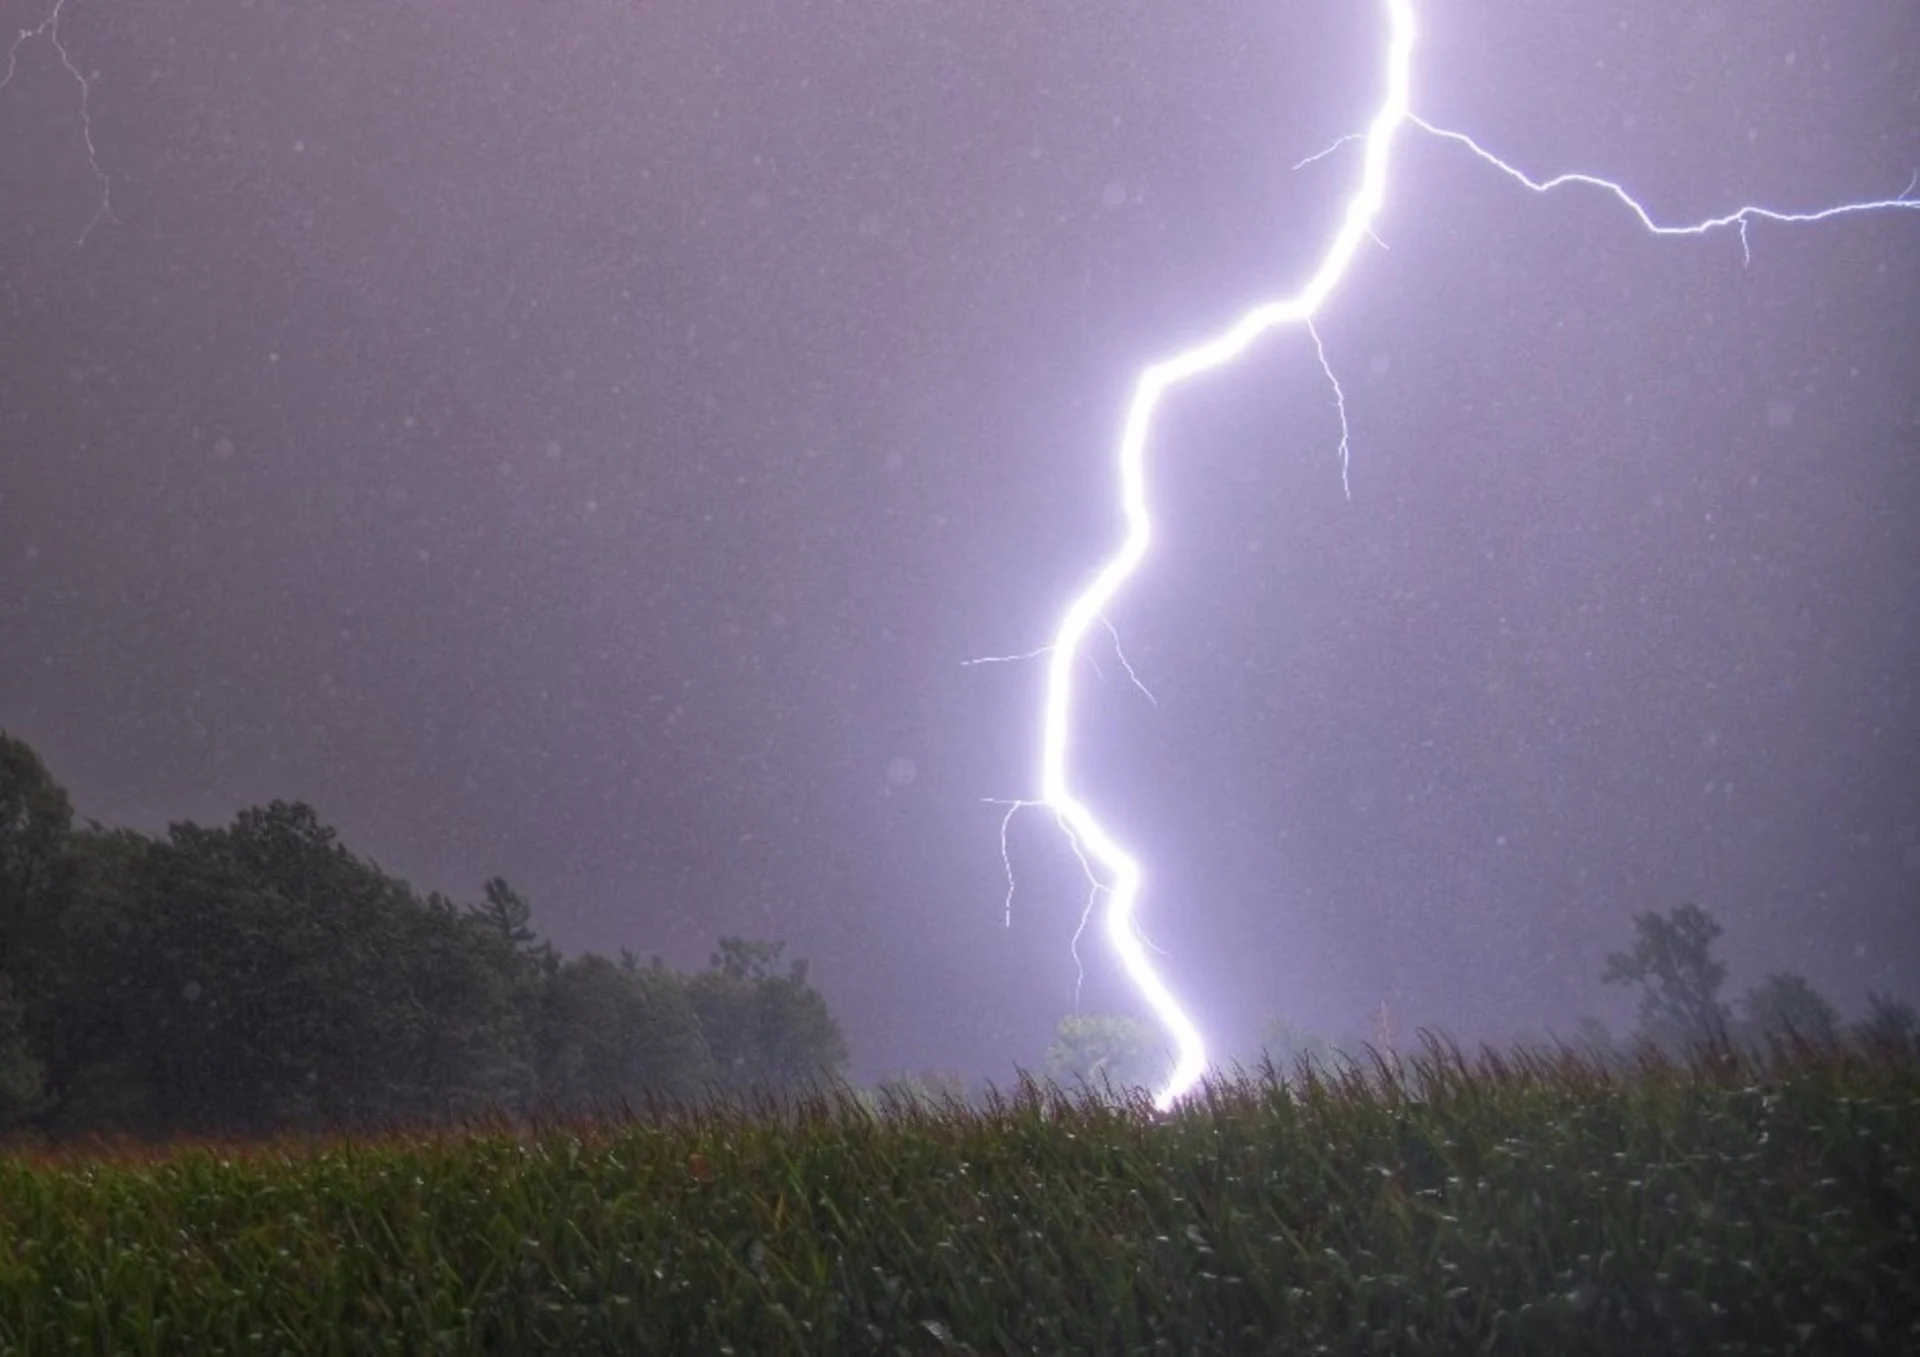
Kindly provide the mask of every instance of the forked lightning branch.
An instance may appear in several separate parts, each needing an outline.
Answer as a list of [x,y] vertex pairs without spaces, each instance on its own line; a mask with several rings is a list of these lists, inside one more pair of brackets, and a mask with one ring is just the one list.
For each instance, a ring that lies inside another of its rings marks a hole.
[[[1157,415],[1164,399],[1186,381],[1236,361],[1259,339],[1282,326],[1311,326],[1351,266],[1386,203],[1395,141],[1410,128],[1463,148],[1525,189],[1542,194],[1562,189],[1595,191],[1631,213],[1648,232],[1663,236],[1699,236],[1723,230],[1737,231],[1743,251],[1750,249],[1749,228],[1755,223],[1809,224],[1852,214],[1920,209],[1909,186],[1896,196],[1801,211],[1749,205],[1695,223],[1664,224],[1617,182],[1582,172],[1533,178],[1463,134],[1436,126],[1412,112],[1410,87],[1417,28],[1411,0],[1387,0],[1382,101],[1363,135],[1359,181],[1315,271],[1294,295],[1255,303],[1213,338],[1149,364],[1136,379],[1112,465],[1112,487],[1117,493],[1126,529],[1118,545],[1067,605],[1049,644],[1036,653],[1046,661],[1046,684],[1038,750],[1039,795],[1013,807],[1040,806],[1051,812],[1072,844],[1104,909],[1104,935],[1133,987],[1173,1041],[1173,1071],[1155,1095],[1155,1106],[1166,1111],[1201,1080],[1208,1068],[1207,1046],[1193,1018],[1147,955],[1136,917],[1146,879],[1139,858],[1106,828],[1074,783],[1072,758],[1076,691],[1088,638],[1147,558],[1154,530],[1145,472]],[[1343,476],[1347,444],[1344,398],[1316,334],[1312,335],[1340,414]]]
[[23,48],[35,40],[44,42],[72,82],[76,92],[78,128],[88,167],[100,190],[97,208],[80,232],[78,243],[83,244],[100,221],[115,221],[112,203],[112,182],[100,164],[93,131],[91,108],[92,85],[77,64],[62,38],[61,23],[67,0],[55,0],[39,23],[19,29],[6,52],[4,68],[0,70],[0,91],[11,84],[18,70]]

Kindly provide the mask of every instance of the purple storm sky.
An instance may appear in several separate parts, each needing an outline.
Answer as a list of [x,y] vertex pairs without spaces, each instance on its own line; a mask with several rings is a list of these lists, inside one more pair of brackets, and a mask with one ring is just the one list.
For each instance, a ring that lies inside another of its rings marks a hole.
[[[357,852],[462,899],[504,873],[559,944],[701,964],[719,933],[780,937],[807,958],[852,1038],[857,1075],[924,1066],[1001,1077],[1037,1060],[1074,990],[1071,938],[1085,894],[1059,835],[1037,814],[1014,821],[1012,927],[1005,926],[996,798],[1033,795],[1042,666],[962,663],[1034,647],[1119,533],[1109,458],[1137,367],[1303,279],[1359,171],[1352,149],[1290,168],[1365,123],[1379,95],[1381,15],[1368,3],[473,0],[465,6],[65,1],[61,36],[81,72],[116,219],[99,222],[74,81],[45,40],[24,42],[0,114],[0,721],[40,750],[86,815],[151,830],[277,798],[310,800]],[[1632,1011],[1597,975],[1638,911],[1698,902],[1724,922],[1733,988],[1795,968],[1849,1011],[1871,990],[1920,991],[1920,213],[1751,232],[1655,241],[1597,193],[1532,197],[1448,145],[1408,133],[1378,235],[1320,324],[1353,424],[1352,499],[1342,498],[1332,400],[1304,334],[1281,335],[1174,399],[1155,449],[1160,539],[1113,619],[1156,708],[1103,660],[1080,735],[1082,786],[1149,863],[1143,922],[1220,1054],[1244,1053],[1275,1014],[1336,1033],[1363,1029],[1375,1006],[1478,1040]],[[1414,104],[1536,174],[1579,168],[1619,178],[1666,219],[1895,195],[1920,165],[1920,16],[1910,4],[1425,3]],[[1089,943],[1086,1007],[1126,1005],[1113,965]],[[49,0],[0,0],[0,33],[40,23]]]

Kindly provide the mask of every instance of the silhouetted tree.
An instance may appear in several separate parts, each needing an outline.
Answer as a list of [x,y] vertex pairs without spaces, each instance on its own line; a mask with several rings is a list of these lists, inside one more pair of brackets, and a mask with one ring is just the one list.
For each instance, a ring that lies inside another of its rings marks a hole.
[[66,794],[31,747],[0,730],[0,1126],[7,1126],[46,1108],[45,1069],[35,1038],[30,1002],[51,992],[48,948],[66,885],[67,848],[73,814]]
[[697,1098],[713,1090],[779,1089],[843,1073],[847,1044],[802,961],[781,970],[782,944],[725,937],[708,971],[691,979],[623,952],[618,964],[592,955],[567,964],[533,931],[531,906],[501,877],[486,881],[481,904],[462,907],[437,894],[427,896],[350,853],[308,805],[278,801],[241,811],[225,829],[177,823],[160,839],[94,825],[75,831],[66,795],[27,745],[0,734],[0,1127],[28,1118],[42,1130],[235,1131],[420,1119],[490,1108]]
[[1695,905],[1683,904],[1664,916],[1650,911],[1635,916],[1636,939],[1630,952],[1609,954],[1602,976],[1603,983],[1639,985],[1641,992],[1639,1008],[1642,1034],[1670,1051],[1683,1051],[1706,1043],[1724,1043],[1728,1035],[1729,1014],[1719,995],[1725,979],[1725,967],[1711,957],[1711,947],[1723,930],[1709,913]]
[[30,746],[0,731],[0,975],[23,979],[32,961],[31,952],[42,943],[64,881],[67,841],[72,829],[72,809],[66,793]]
[[709,967],[728,979],[755,982],[774,976],[784,950],[784,943],[770,940],[722,937],[717,944],[718,950],[710,956]]
[[593,954],[561,963],[547,981],[545,1004],[538,1034],[540,1098],[544,1106],[572,1109],[605,1108],[622,1103],[637,1108],[652,1099],[692,1103],[708,1093],[716,1075],[712,1057],[688,997],[684,978],[658,965],[641,969],[627,953],[619,964]]
[[819,1084],[843,1079],[849,1056],[848,1044],[823,995],[810,984],[808,961],[796,958],[784,975],[764,975],[754,983],[753,1005],[758,1027],[758,1063],[762,1080],[770,1086],[789,1088]]
[[489,931],[497,934],[514,948],[531,956],[539,956],[551,950],[550,945],[541,941],[531,926],[531,906],[503,877],[493,877],[483,884],[483,904],[468,907],[467,913]]
[[141,973],[132,967],[129,942],[138,908],[137,869],[152,846],[149,838],[128,830],[108,830],[95,825],[70,835],[65,890],[54,900],[43,952],[37,960],[29,1004],[29,1024],[46,1069],[50,1104],[40,1121],[57,1131],[142,1125],[151,1099],[133,1058],[144,1019],[136,1002]]
[[795,960],[784,975],[776,971],[785,944],[761,940],[722,938],[707,970],[688,979],[686,992],[712,1054],[719,1090],[730,1095],[792,1089],[842,1078],[848,1055],[846,1040],[823,997],[810,985],[806,961]]
[[389,983],[424,1020],[414,1029],[409,1064],[401,1066],[391,1092],[382,1096],[391,1116],[460,1114],[524,1104],[535,1092],[534,1003],[540,962],[436,895],[397,909],[399,972]]
[[438,897],[423,901],[406,884],[351,856],[306,806],[278,803],[241,812],[227,831],[176,824],[164,841],[149,844],[136,869],[136,906],[118,951],[119,967],[134,983],[122,1024],[161,1129],[264,1129],[287,1123],[347,1124],[379,1119],[428,1117],[522,1099],[533,1084],[527,1031],[513,1003],[513,945]]
[[0,1128],[6,1128],[44,1109],[48,1102],[43,1079],[44,1069],[29,1040],[26,1006],[14,994],[11,979],[0,974]]

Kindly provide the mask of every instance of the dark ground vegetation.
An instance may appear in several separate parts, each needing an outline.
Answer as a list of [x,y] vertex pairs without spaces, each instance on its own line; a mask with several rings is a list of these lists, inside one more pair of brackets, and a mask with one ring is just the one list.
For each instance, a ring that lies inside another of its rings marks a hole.
[[1763,1060],[1731,1049],[1679,1063],[1650,1048],[1624,1064],[1562,1049],[1468,1058],[1435,1042],[1414,1059],[1224,1079],[1164,1118],[1140,1098],[1068,1096],[1033,1083],[975,1106],[818,1095],[744,1108],[306,1140],[14,1153],[0,1160],[0,1349],[23,1352],[1114,1353],[1158,1352],[1887,1353],[1920,1351],[1920,1048],[1908,1042],[1784,1047]]

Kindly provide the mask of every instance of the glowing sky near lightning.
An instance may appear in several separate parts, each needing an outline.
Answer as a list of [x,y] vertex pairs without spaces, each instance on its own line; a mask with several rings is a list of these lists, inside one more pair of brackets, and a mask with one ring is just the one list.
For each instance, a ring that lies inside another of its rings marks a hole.
[[[1069,750],[1087,639],[1144,560],[1153,537],[1146,464],[1160,406],[1182,384],[1236,361],[1256,342],[1280,326],[1312,324],[1378,222],[1388,190],[1390,155],[1396,136],[1411,125],[1468,150],[1481,161],[1536,194],[1571,188],[1598,190],[1632,214],[1650,235],[1697,236],[1732,227],[1750,259],[1749,226],[1757,221],[1806,226],[1862,213],[1914,210],[1920,202],[1899,196],[1796,211],[1744,205],[1696,223],[1661,223],[1620,184],[1585,172],[1566,172],[1538,180],[1508,164],[1467,135],[1433,126],[1412,113],[1410,84],[1417,25],[1411,0],[1383,0],[1388,18],[1383,99],[1363,137],[1360,180],[1315,272],[1295,295],[1257,304],[1216,337],[1153,363],[1138,377],[1118,447],[1116,472],[1126,531],[1120,546],[1069,604],[1047,650],[1047,686],[1041,733],[1041,803],[1057,817],[1105,902],[1106,937],[1133,987],[1172,1041],[1173,1068],[1153,1097],[1163,1111],[1194,1088],[1209,1068],[1204,1038],[1147,953],[1136,916],[1144,874],[1137,856],[1117,840],[1073,787]],[[1344,484],[1347,446],[1344,396],[1331,368],[1326,369],[1344,425],[1340,446]],[[1325,351],[1315,334],[1315,346],[1325,368]]]
[[[1038,1061],[1072,991],[1085,877],[1044,811],[1009,824],[1018,888],[1010,928],[988,796],[1038,796],[1046,660],[963,669],[956,659],[1039,647],[1122,533],[1111,461],[1135,374],[1311,279],[1365,166],[1357,142],[1382,97],[1384,12],[1371,4],[750,0],[718,6],[468,4],[459,26],[429,7],[139,5],[63,0],[55,52],[48,0],[0,0],[0,48],[26,28],[0,115],[0,724],[40,746],[86,815],[153,828],[283,796],[310,798],[359,851],[456,898],[505,873],[558,944],[702,965],[718,933],[785,937],[845,1017],[860,1078],[931,1066],[998,1080]],[[1111,613],[1152,706],[1094,636],[1075,696],[1070,785],[1143,863],[1149,956],[1198,1015],[1214,1059],[1243,1058],[1276,1013],[1338,1037],[1380,1004],[1476,1041],[1621,1012],[1595,974],[1638,910],[1696,897],[1723,916],[1736,984],[1794,965],[1846,1007],[1872,988],[1920,993],[1909,890],[1920,877],[1920,642],[1909,579],[1920,550],[1920,447],[1912,402],[1920,236],[1907,212],[1751,231],[1662,239],[1593,187],[1535,196],[1462,148],[1408,126],[1395,138],[1385,213],[1315,322],[1349,405],[1351,496],[1342,487],[1339,416],[1307,330],[1289,325],[1161,409],[1148,466],[1155,542]],[[1781,1],[1559,5],[1457,0],[1420,12],[1413,107],[1540,177],[1571,168],[1618,176],[1664,223],[1757,201],[1801,208],[1899,190],[1920,161],[1911,114],[1920,61],[1906,8]],[[1080,948],[1086,1009],[1140,1011],[1095,912]]]

